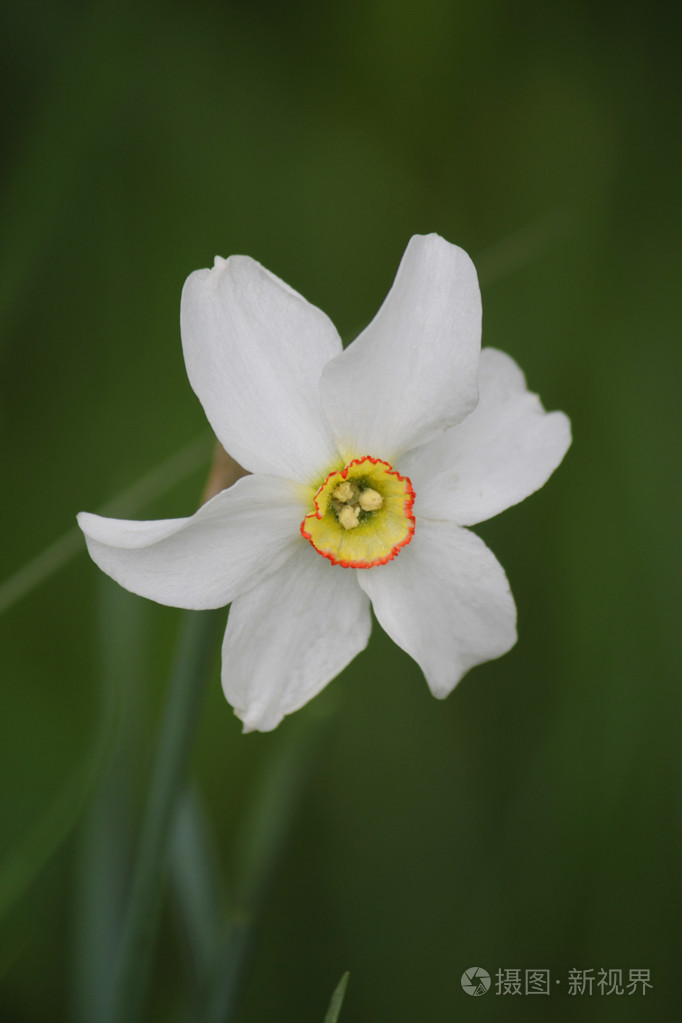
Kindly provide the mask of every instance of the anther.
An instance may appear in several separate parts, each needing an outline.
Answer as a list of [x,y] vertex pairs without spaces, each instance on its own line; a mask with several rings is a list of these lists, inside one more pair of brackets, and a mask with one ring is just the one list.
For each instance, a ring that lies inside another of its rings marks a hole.
[[342,527],[348,530],[355,528],[359,525],[359,514],[357,509],[346,504],[342,506],[338,514],[338,520]]
[[367,488],[360,493],[358,501],[360,508],[364,511],[375,511],[381,508],[383,504],[383,499],[380,493],[371,488]]
[[338,501],[345,503],[351,502],[357,495],[359,491],[359,487],[353,481],[344,481],[336,487],[333,493],[333,497]]

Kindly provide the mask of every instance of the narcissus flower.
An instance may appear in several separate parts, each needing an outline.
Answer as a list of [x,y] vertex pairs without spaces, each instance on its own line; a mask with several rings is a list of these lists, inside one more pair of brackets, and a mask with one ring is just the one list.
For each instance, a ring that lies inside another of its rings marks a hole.
[[527,497],[544,484],[571,444],[569,420],[560,412],[546,413],[513,360],[495,349],[480,350],[481,303],[475,268],[465,252],[436,235],[412,237],[388,295],[372,322],[345,350],[330,318],[257,263],[248,257],[216,258],[214,267],[191,274],[183,289],[181,313],[182,338],[188,377],[222,446],[250,473],[213,497],[188,519],[125,522],[81,512],[79,522],[94,562],[127,589],[164,604],[197,610],[231,604],[224,642],[222,677],[225,695],[248,730],[269,730],[312,698],[366,646],[371,630],[370,600],[380,625],[421,667],[433,695],[443,699],[470,667],[506,653],[516,641],[515,607],[504,571],[486,545],[468,529]]

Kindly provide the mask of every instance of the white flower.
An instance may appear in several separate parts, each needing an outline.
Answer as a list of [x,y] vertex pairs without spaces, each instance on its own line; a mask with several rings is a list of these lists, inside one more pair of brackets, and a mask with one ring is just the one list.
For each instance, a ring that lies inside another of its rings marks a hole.
[[466,528],[501,512],[543,485],[570,445],[570,422],[561,412],[546,413],[511,357],[493,349],[480,350],[481,316],[480,297],[474,265],[462,250],[434,234],[411,238],[391,290],[373,321],[345,351],[329,318],[251,258],[236,256],[190,275],[183,290],[180,322],[188,377],[222,446],[251,473],[216,495],[188,519],[128,522],[81,513],[78,520],[94,562],[125,588],[164,604],[198,610],[232,604],[224,641],[222,679],[226,697],[248,730],[269,730],[312,698],[366,646],[371,630],[370,601],[385,632],[420,664],[433,695],[443,699],[470,667],[507,652],[516,641],[515,608],[504,571],[484,543]]

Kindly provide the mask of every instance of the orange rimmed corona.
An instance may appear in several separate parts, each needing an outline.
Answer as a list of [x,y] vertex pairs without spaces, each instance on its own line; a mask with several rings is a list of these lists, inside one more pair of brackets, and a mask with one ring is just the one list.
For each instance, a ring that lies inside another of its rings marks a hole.
[[324,558],[341,567],[365,569],[384,564],[393,559],[411,540],[415,529],[413,510],[415,493],[409,478],[400,474],[387,462],[368,455],[351,461],[343,469],[330,472],[315,494],[314,509],[301,522],[301,533]]

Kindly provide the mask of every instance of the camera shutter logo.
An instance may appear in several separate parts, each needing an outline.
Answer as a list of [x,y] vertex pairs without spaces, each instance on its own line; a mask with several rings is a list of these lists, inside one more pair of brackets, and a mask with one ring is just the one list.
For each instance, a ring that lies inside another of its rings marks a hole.
[[489,974],[485,969],[478,967],[471,967],[462,974],[461,983],[463,990],[468,994],[472,996],[480,996],[484,994],[489,990],[491,983],[491,979]]

